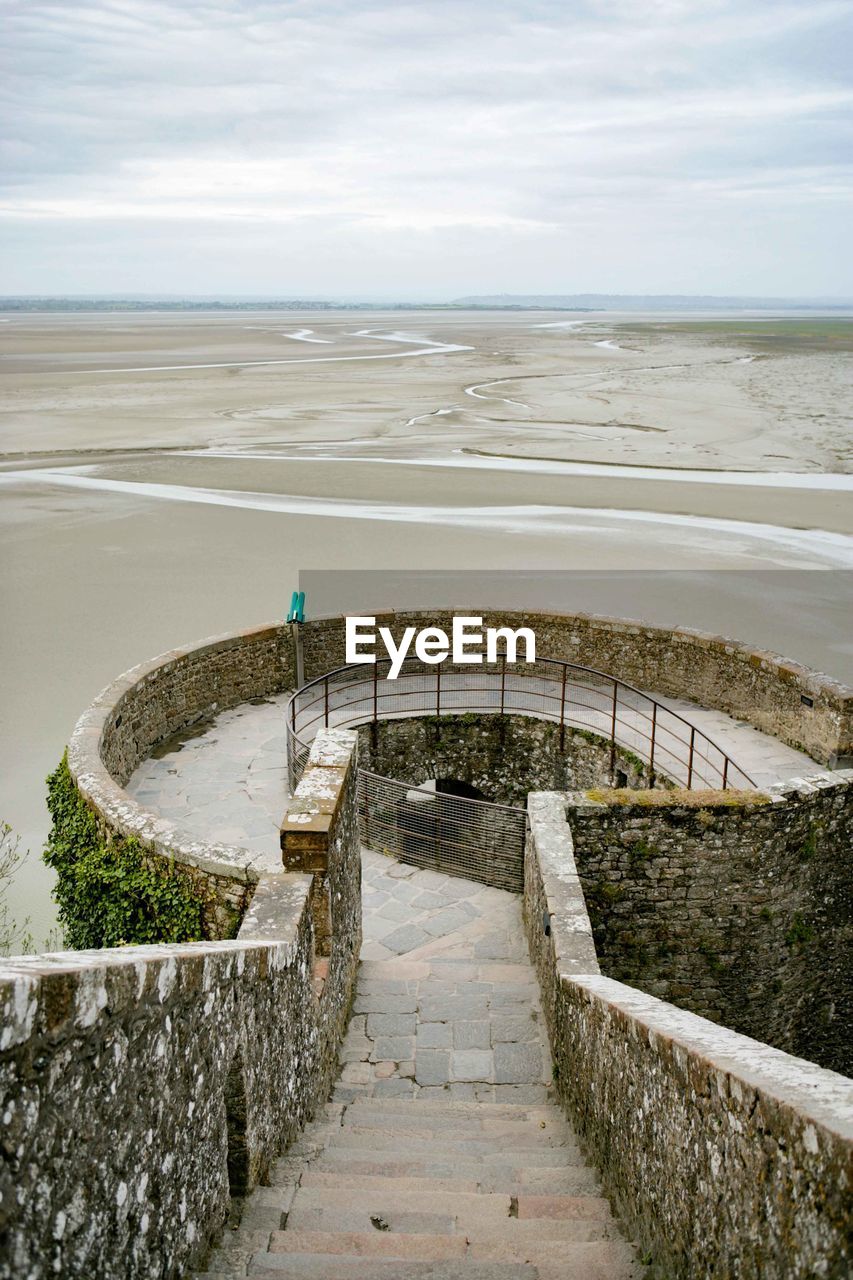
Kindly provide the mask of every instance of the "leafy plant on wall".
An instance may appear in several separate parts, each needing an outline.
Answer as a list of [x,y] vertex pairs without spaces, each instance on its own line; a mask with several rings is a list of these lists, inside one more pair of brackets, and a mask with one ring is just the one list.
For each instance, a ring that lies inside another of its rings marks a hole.
[[139,841],[132,837],[103,839],[94,815],[79,794],[70,773],[66,754],[55,771],[48,778],[48,806],[53,822],[43,857],[58,877],[54,892],[66,946],[76,949],[95,948],[132,944],[194,941],[201,938],[204,894],[172,865],[151,866]]

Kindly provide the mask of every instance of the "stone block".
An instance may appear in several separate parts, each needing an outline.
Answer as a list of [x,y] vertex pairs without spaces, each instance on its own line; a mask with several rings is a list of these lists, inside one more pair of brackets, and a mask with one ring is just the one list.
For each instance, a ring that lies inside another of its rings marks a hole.
[[491,1051],[485,1051],[474,1049],[454,1050],[451,1055],[449,1080],[456,1082],[489,1082],[493,1080],[495,1071],[495,1064]]
[[516,1044],[498,1043],[494,1049],[494,1076],[496,1084],[532,1084],[542,1082],[543,1070],[542,1050],[538,1044]]
[[449,1081],[450,1053],[428,1049],[419,1049],[415,1056],[415,1080],[420,1085],[443,1085]]

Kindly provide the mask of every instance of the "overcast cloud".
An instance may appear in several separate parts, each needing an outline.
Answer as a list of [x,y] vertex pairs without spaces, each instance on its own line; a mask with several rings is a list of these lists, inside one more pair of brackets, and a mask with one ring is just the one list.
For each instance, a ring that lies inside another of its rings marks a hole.
[[853,5],[846,0],[489,0],[210,2],[4,0],[5,46],[0,233],[3,239],[1,292],[165,292],[447,297],[474,292],[687,292],[853,295],[850,231]]

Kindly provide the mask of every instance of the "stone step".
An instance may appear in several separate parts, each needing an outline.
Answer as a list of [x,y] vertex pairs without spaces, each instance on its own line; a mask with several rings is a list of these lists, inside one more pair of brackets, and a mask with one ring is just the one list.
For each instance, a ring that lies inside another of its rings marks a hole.
[[449,1165],[454,1168],[464,1165],[500,1167],[511,1161],[516,1168],[541,1168],[587,1167],[585,1159],[576,1146],[550,1147],[524,1149],[506,1145],[501,1151],[476,1149],[469,1143],[450,1145],[446,1142],[409,1141],[403,1146],[397,1142],[355,1142],[345,1139],[319,1147],[302,1158],[314,1164],[325,1161],[343,1164],[361,1159],[378,1163],[399,1161]]
[[[559,1112],[554,1111],[550,1116],[522,1121],[490,1116],[486,1114],[461,1116],[415,1112],[414,1107],[407,1113],[386,1113],[382,1108],[351,1105],[346,1109],[341,1128],[351,1127],[381,1129],[391,1132],[422,1132],[431,1133],[448,1132],[473,1137],[480,1135],[497,1138],[512,1138],[527,1131],[561,1135],[572,1140],[575,1133]],[[485,1109],[490,1104],[482,1104]]]
[[312,1253],[341,1254],[363,1257],[378,1257],[432,1261],[465,1257],[468,1248],[466,1237],[462,1235],[427,1235],[387,1232],[374,1229],[370,1233],[342,1232],[332,1233],[312,1232],[288,1229],[271,1233],[268,1250],[273,1253]]
[[[461,1224],[450,1214],[432,1213],[428,1211],[385,1210],[378,1215],[369,1210],[334,1207],[295,1210],[288,1216],[286,1233],[312,1234],[405,1235],[431,1236],[436,1235],[457,1239],[467,1239],[474,1243],[505,1242],[534,1245],[543,1242],[559,1242],[560,1255],[565,1242],[582,1242],[621,1241],[621,1235],[615,1222],[607,1214],[600,1216],[600,1200],[588,1196],[589,1216],[563,1219],[541,1219],[489,1218],[485,1223],[465,1222]],[[387,1225],[388,1231],[377,1229],[371,1218],[377,1218]]]
[[[288,1224],[301,1213],[313,1209],[363,1210],[381,1217],[385,1211],[429,1212],[478,1222],[509,1217],[511,1201],[509,1194],[430,1191],[427,1196],[423,1190],[398,1190],[393,1179],[376,1179],[377,1187],[358,1186],[346,1189],[321,1186],[298,1187],[288,1219]],[[567,1216],[549,1212],[546,1216]],[[532,1202],[537,1197],[528,1197]]]
[[375,1099],[367,1098],[344,1104],[346,1111],[359,1110],[380,1110],[382,1114],[406,1114],[423,1110],[455,1117],[473,1116],[479,1118],[486,1112],[489,1119],[500,1118],[516,1121],[549,1119],[563,1114],[555,1104],[538,1105],[529,1103],[501,1103],[484,1101],[448,1100],[439,1096],[419,1095],[411,1099],[382,1099],[381,1108]]
[[582,1166],[569,1171],[541,1170],[527,1171],[480,1168],[476,1176],[462,1177],[380,1172],[373,1173],[332,1170],[315,1166],[303,1174],[300,1185],[304,1187],[331,1187],[378,1190],[391,1184],[395,1191],[417,1191],[428,1197],[437,1191],[485,1194],[529,1195],[538,1194],[550,1196],[555,1194],[576,1196],[599,1190],[595,1172]]
[[544,1241],[540,1239],[536,1242],[502,1241],[474,1242],[469,1245],[466,1257],[468,1261],[516,1262],[527,1263],[535,1267],[540,1280],[628,1280],[641,1274],[633,1247],[623,1240],[587,1242],[575,1242],[563,1241],[555,1246],[555,1242]]
[[495,1220],[485,1226],[477,1225],[466,1232],[470,1244],[510,1243],[529,1245],[553,1241],[596,1242],[605,1241],[622,1241],[622,1235],[617,1224],[610,1214],[609,1202],[599,1197],[577,1197],[580,1203],[577,1217],[526,1219],[511,1218]]
[[410,1192],[431,1198],[435,1193],[449,1193],[480,1194],[481,1189],[477,1178],[456,1178],[452,1177],[430,1178],[414,1176],[364,1175],[317,1169],[309,1169],[302,1175],[300,1188],[312,1187],[337,1188],[344,1190],[382,1191],[391,1187],[395,1193]]
[[[425,1153],[437,1150],[452,1153],[463,1159],[467,1156],[505,1155],[508,1148],[517,1156],[522,1152],[564,1151],[578,1153],[578,1148],[572,1141],[525,1130],[510,1142],[506,1140],[489,1140],[484,1137],[451,1141],[449,1134],[389,1133],[383,1130],[363,1129],[352,1126],[324,1135],[323,1144],[326,1149],[341,1148],[371,1150],[389,1150]],[[311,1146],[302,1139],[294,1150],[294,1154],[302,1155]]]
[[[452,1214],[432,1213],[426,1207],[416,1211],[384,1209],[380,1214],[364,1208],[355,1209],[339,1207],[323,1208],[298,1207],[287,1217],[287,1230],[310,1233],[345,1233],[368,1234],[379,1229],[384,1235],[386,1227],[389,1233],[400,1234],[453,1236],[456,1232],[456,1222]],[[559,1221],[558,1226],[566,1225]]]
[[495,1131],[486,1129],[455,1130],[451,1127],[434,1127],[414,1121],[408,1122],[401,1119],[398,1123],[366,1122],[356,1119],[342,1127],[327,1130],[323,1136],[335,1141],[340,1134],[354,1133],[362,1135],[386,1136],[398,1141],[408,1142],[409,1139],[450,1140],[457,1144],[468,1142],[490,1145],[493,1150],[504,1150],[507,1145],[527,1147],[562,1146],[576,1143],[571,1131],[565,1127],[552,1128],[529,1125],[520,1126],[517,1132],[509,1134],[502,1130]]
[[385,1177],[456,1178],[481,1180],[486,1177],[504,1177],[508,1180],[531,1186],[558,1176],[569,1179],[586,1173],[590,1169],[580,1157],[570,1158],[569,1165],[549,1166],[530,1166],[508,1151],[501,1160],[480,1160],[462,1161],[449,1157],[439,1160],[433,1157],[421,1158],[403,1153],[383,1152],[366,1152],[348,1149],[331,1148],[325,1150],[307,1166],[311,1170]]
[[[421,1261],[409,1259],[371,1259],[369,1275],[370,1280],[539,1280],[536,1267],[517,1262],[475,1261],[464,1259]],[[328,1254],[267,1254],[255,1255],[249,1266],[248,1276],[281,1280],[282,1275],[307,1280],[365,1280],[365,1262],[363,1257]]]

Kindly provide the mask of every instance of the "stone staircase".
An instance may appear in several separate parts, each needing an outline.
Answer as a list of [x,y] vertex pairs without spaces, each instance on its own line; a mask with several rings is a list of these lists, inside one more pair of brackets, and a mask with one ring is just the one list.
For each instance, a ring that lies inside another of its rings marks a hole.
[[228,1249],[218,1264],[233,1275],[321,1280],[374,1277],[378,1280],[536,1280],[615,1280],[632,1275],[633,1251],[623,1240],[566,1123],[556,1107],[367,1099],[346,1103],[332,1103],[275,1168],[272,1186],[255,1193],[239,1233],[252,1232],[257,1247],[245,1262]]
[[301,1277],[307,1280],[623,1280],[640,1276],[633,1248],[625,1241],[553,1095],[550,1061],[534,977],[525,953],[517,896],[403,866],[365,853],[365,942],[354,1011],[341,1055],[342,1072],[331,1101],[271,1171],[271,1185],[256,1189],[245,1203],[239,1226],[228,1232],[208,1264],[207,1276]]

